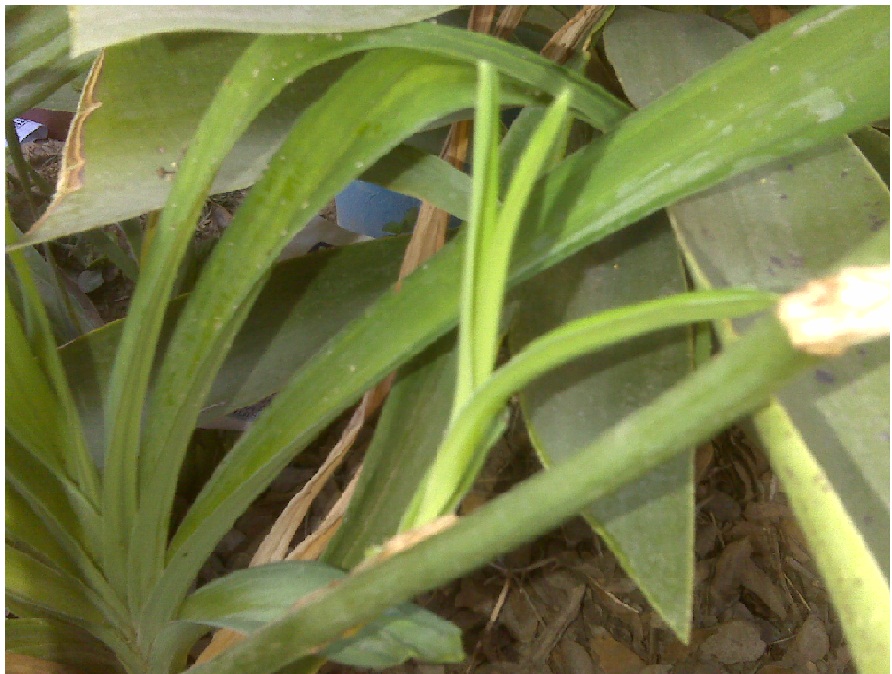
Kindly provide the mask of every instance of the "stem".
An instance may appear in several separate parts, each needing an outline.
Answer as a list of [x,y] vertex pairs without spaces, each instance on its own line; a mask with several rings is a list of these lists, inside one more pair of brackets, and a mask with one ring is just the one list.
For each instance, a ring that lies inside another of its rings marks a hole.
[[28,163],[24,158],[13,119],[6,122],[6,131],[8,148],[16,170],[17,176],[23,188],[25,197],[31,210],[31,218],[32,222],[36,219],[39,208],[32,192],[32,186],[30,178],[31,174]]
[[[775,296],[763,292],[744,290],[723,290],[688,293],[607,311],[571,322],[536,340],[490,377],[459,412],[448,429],[435,461],[408,509],[400,528],[404,531],[425,524],[455,508],[464,494],[455,486],[469,484],[473,476],[463,475],[469,460],[476,452],[484,452],[489,448],[480,446],[495,417],[512,394],[542,374],[574,358],[648,332],[688,323],[735,317],[765,309],[774,302]],[[452,492],[443,489],[443,485],[451,486]]]

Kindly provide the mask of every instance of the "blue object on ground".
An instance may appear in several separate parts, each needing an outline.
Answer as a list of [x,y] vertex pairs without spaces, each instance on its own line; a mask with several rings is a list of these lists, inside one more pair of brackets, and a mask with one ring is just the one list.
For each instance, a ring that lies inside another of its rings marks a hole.
[[407,233],[411,231],[415,223],[420,207],[420,200],[389,190],[368,182],[356,180],[349,184],[335,199],[338,223],[342,228],[372,237],[381,237],[386,235]]

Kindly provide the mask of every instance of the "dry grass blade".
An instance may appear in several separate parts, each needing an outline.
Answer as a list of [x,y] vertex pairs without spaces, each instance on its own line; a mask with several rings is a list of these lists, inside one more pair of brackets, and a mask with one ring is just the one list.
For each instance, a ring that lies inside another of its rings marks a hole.
[[365,399],[356,409],[341,437],[320,468],[304,487],[290,501],[278,518],[252,558],[249,566],[253,567],[285,559],[291,542],[314,500],[342,462],[348,451],[352,446],[362,427],[366,416],[366,404]]
[[774,26],[784,22],[792,17],[791,13],[787,10],[780,6],[760,5],[757,6],[749,5],[745,7],[752,17],[758,28],[762,31],[768,30]]
[[290,561],[301,560],[313,560],[318,559],[340,526],[354,492],[362,471],[360,467],[341,496],[327,514],[323,521],[314,532],[292,550],[285,559]]
[[587,37],[592,29],[603,16],[607,8],[606,6],[585,6],[560,29],[556,32],[541,51],[541,55],[560,64],[566,63],[573,55],[580,41]]
[[507,39],[512,33],[527,12],[528,6],[507,6],[502,11],[496,24],[494,35],[500,39]]

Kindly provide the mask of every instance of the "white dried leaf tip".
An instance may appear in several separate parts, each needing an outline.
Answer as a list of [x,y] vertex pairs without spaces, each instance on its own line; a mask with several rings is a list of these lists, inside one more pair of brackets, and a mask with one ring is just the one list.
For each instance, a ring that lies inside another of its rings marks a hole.
[[892,322],[892,308],[890,304],[890,286],[892,282],[890,266],[846,267],[836,275],[812,281],[800,289],[782,297],[778,305],[777,313],[795,347],[810,354],[823,356],[840,355],[851,346],[889,335]]

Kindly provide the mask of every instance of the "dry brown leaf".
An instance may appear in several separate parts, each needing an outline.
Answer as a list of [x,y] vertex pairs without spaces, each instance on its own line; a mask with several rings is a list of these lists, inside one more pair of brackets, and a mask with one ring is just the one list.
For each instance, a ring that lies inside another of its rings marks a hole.
[[339,499],[327,514],[323,521],[316,530],[289,553],[286,560],[315,560],[320,556],[331,539],[339,528],[351,500],[362,471],[360,467]]
[[791,13],[782,7],[778,6],[755,6],[751,5],[746,7],[757,26],[760,30],[765,31],[791,18]]
[[766,604],[773,613],[782,619],[786,618],[787,612],[784,595],[777,587],[768,575],[754,563],[752,559],[748,559],[744,564],[740,577],[743,586],[755,594],[760,600]]
[[526,13],[528,6],[519,6],[506,6],[502,11],[496,24],[494,35],[500,39],[507,39],[511,35]]
[[720,626],[712,636],[705,640],[700,648],[700,652],[723,664],[733,664],[756,661],[765,651],[766,645],[760,637],[759,631],[752,623],[744,621],[731,621]]
[[644,667],[645,663],[641,658],[626,646],[618,641],[608,634],[602,634],[594,637],[590,640],[590,650],[598,656],[598,663],[605,674],[639,674]]
[[606,10],[606,6],[584,6],[581,10],[556,32],[541,51],[541,55],[559,64],[564,64],[573,56],[580,41],[588,36],[594,26],[601,18]]
[[800,289],[784,295],[778,303],[777,316],[787,331],[791,343],[797,348],[809,354],[828,356],[840,355],[850,347],[877,338],[889,335],[892,321],[892,273],[887,266],[849,267],[832,276],[812,281]]
[[582,584],[570,591],[558,615],[548,623],[538,638],[530,656],[533,661],[544,661],[552,651],[569,625],[579,613],[585,592],[586,586]]
[[735,597],[737,590],[740,585],[740,577],[745,566],[752,554],[752,546],[749,539],[743,539],[728,544],[722,552],[716,564],[715,575],[710,588],[710,593],[717,604],[725,604]]
[[830,642],[826,627],[821,619],[812,613],[806,619],[799,629],[793,642],[793,647],[801,658],[806,662],[817,662],[821,660],[828,654],[830,647]]

